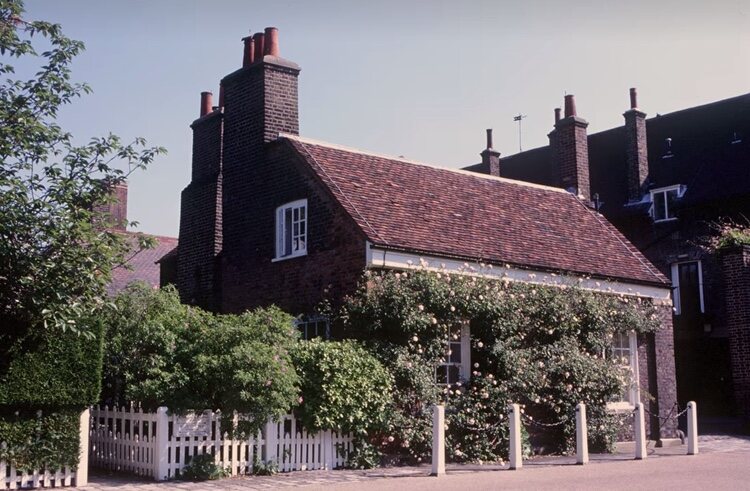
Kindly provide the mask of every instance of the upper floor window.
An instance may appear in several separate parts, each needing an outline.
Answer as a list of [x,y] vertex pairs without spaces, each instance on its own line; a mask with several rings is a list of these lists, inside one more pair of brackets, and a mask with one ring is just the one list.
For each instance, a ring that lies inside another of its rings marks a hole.
[[608,352],[604,354],[621,366],[621,392],[608,402],[608,408],[613,410],[624,409],[632,409],[639,400],[640,396],[638,386],[637,342],[637,337],[635,332],[614,332],[612,343]]
[[676,219],[676,207],[677,199],[682,197],[685,191],[685,186],[679,185],[676,185],[663,188],[655,189],[651,191],[651,198],[652,204],[650,212],[655,222]]
[[307,199],[290,202],[276,209],[276,255],[275,259],[280,259],[305,255],[307,252]]
[[468,381],[470,370],[470,332],[469,321],[467,320],[454,325],[449,331],[447,340],[445,344],[445,355],[441,362],[436,366],[435,373],[435,379],[437,384],[454,384],[460,381]]
[[687,261],[689,262],[672,263],[671,270],[673,286],[673,302],[675,315],[680,315],[684,314],[691,317],[705,311],[703,285],[703,274],[701,261]]

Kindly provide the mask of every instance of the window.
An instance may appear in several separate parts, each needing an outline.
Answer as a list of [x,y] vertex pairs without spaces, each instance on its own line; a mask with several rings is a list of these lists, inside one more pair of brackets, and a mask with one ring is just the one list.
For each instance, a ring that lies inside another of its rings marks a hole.
[[446,344],[446,352],[443,361],[436,366],[435,373],[435,377],[436,383],[448,385],[467,380],[470,370],[470,334],[469,321],[463,321],[451,327]]
[[308,252],[306,248],[307,242],[307,200],[300,200],[289,203],[277,208],[276,219],[276,260],[304,255]]
[[676,205],[677,199],[682,197],[685,191],[685,186],[678,185],[657,189],[651,191],[651,198],[652,204],[650,212],[655,222],[662,221],[671,220],[676,218]]
[[640,398],[638,383],[637,346],[637,338],[635,332],[619,332],[614,334],[611,346],[609,350],[606,354],[619,364],[622,369],[622,391],[610,401],[607,406],[610,410],[631,409]]
[[705,312],[703,285],[703,277],[701,261],[691,261],[685,262],[675,263],[671,265],[673,288],[673,302],[675,315],[682,315],[693,316]]
[[301,339],[308,340],[319,337],[325,339],[330,338],[330,325],[328,317],[320,315],[307,315],[295,320],[294,323],[301,334]]

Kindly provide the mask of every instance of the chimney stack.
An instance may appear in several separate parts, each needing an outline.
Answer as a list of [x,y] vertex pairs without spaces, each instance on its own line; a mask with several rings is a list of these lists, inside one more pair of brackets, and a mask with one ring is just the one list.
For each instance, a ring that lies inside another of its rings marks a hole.
[[554,123],[556,124],[560,121],[561,117],[561,108],[555,108],[554,111]]
[[274,27],[266,27],[265,30],[264,41],[265,39],[264,51],[264,55],[268,55],[276,57],[279,57],[279,48],[278,33],[278,29]]
[[646,190],[648,176],[649,172],[647,147],[646,114],[637,108],[637,93],[636,88],[630,88],[630,109],[624,113],[626,136],[626,151],[628,186],[628,199],[632,202],[641,200]]
[[206,92],[201,92],[201,97],[200,118],[212,112],[212,92]]
[[258,62],[263,61],[264,51],[264,34],[259,32],[253,35],[254,51],[254,61]]
[[493,142],[492,129],[486,129],[486,149],[480,153],[484,170],[490,175],[498,177],[500,176],[500,152],[493,149]]
[[255,53],[254,40],[252,36],[249,36],[242,38],[244,44],[243,57],[242,67],[245,68],[251,65],[254,61],[255,57]]
[[[556,121],[554,130],[549,135],[553,161],[558,173],[560,186],[587,201],[591,202],[587,131],[588,124],[586,120],[577,116],[574,96],[571,94],[564,97],[564,118]],[[560,112],[556,111],[556,120]]]

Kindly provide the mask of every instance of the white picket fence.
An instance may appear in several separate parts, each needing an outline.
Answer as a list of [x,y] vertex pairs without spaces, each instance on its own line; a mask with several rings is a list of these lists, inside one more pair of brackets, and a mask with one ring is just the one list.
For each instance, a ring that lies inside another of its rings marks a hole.
[[220,431],[221,412],[208,411],[183,415],[169,414],[167,408],[161,407],[155,412],[144,412],[137,408],[120,408],[98,407],[91,410],[89,461],[92,466],[118,471],[128,472],[163,480],[178,476],[194,455],[212,454],[215,463],[228,470],[233,475],[252,474],[255,460],[276,463],[281,472],[299,470],[332,469],[343,465],[352,449],[352,437],[335,432],[327,431],[312,435],[303,430],[292,415],[285,416],[279,421],[268,421],[257,435],[231,438]]
[[[89,411],[85,409],[80,416],[80,446],[81,450],[78,468],[66,467],[62,469],[36,469],[30,472],[22,472],[6,462],[0,460],[0,489],[20,489],[25,488],[83,486],[88,484],[88,431],[90,418]],[[0,445],[5,446],[5,442]]]

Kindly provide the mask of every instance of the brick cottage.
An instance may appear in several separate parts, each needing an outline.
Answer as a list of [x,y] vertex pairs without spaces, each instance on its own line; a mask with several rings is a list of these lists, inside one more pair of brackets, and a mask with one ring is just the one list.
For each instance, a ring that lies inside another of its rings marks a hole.
[[[579,281],[585,288],[653,299],[661,314],[662,327],[657,333],[639,338],[626,336],[620,347],[630,362],[640,388],[654,397],[645,403],[651,412],[668,412],[676,402],[670,287],[669,281],[590,204],[588,198],[560,189],[454,169],[447,169],[311,140],[298,136],[298,66],[280,56],[277,29],[272,28],[244,39],[243,67],[221,79],[218,105],[214,107],[211,93],[202,93],[200,117],[191,124],[194,136],[191,181],[182,194],[179,247],[160,261],[163,268],[177,272],[173,278],[183,301],[218,312],[236,312],[273,303],[294,314],[310,314],[323,297],[336,301],[354,291],[364,269],[442,268],[457,272],[473,266],[488,275],[551,285]],[[300,325],[307,337],[326,332],[326,320],[309,317]],[[483,156],[488,166],[500,165],[488,131],[488,144]],[[652,436],[673,436],[674,426],[651,427]],[[629,409],[641,395],[636,389],[622,403]],[[561,145],[573,164],[580,149]]]

